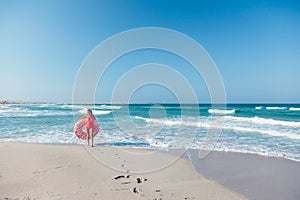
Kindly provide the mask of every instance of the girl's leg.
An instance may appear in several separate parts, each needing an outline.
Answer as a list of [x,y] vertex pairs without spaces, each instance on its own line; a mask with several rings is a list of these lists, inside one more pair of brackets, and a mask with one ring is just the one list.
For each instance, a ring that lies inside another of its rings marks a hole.
[[86,129],[86,134],[87,140],[87,144],[89,147],[89,131],[90,130]]
[[93,129],[90,129],[90,133],[91,143],[91,147],[93,147]]

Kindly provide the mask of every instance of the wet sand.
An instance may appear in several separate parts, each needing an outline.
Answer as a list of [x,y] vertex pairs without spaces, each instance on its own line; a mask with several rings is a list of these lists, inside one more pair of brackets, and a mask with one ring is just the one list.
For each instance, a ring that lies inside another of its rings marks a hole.
[[300,163],[295,161],[290,160],[283,158],[269,157],[252,154],[237,153],[229,152],[212,152],[202,159],[199,159],[198,150],[188,150],[184,156],[186,159],[190,160],[197,172],[201,173],[202,175],[223,185],[231,190],[241,194],[249,199],[260,200],[270,199],[275,200],[293,200],[300,199]]

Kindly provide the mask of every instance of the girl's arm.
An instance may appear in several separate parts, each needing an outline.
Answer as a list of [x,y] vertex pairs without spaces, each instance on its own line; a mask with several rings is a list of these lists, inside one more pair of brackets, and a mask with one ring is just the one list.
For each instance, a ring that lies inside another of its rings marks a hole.
[[80,118],[80,120],[86,118],[87,116],[87,114],[84,115],[84,116]]

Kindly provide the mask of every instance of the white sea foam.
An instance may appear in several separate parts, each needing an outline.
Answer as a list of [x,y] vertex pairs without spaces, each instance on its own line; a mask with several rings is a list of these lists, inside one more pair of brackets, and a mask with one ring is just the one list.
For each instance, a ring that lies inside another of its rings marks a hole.
[[24,137],[13,138],[9,138],[1,139],[1,141],[10,142],[20,142],[37,143],[46,144],[44,143],[59,144],[82,144],[83,142],[82,140],[78,140],[74,134],[70,133],[71,134],[61,133],[57,133],[53,134],[35,135],[27,135]]
[[256,106],[255,109],[257,110],[261,110],[262,108],[262,106]]
[[226,116],[222,117],[223,119],[219,119],[218,117],[211,118],[211,119],[203,117],[201,119],[195,120],[197,118],[194,118],[190,120],[184,120],[184,122],[181,118],[167,119],[158,119],[146,118],[138,116],[134,116],[134,118],[143,120],[147,122],[160,123],[160,124],[171,125],[180,125],[195,126],[199,127],[201,124],[206,123],[212,122],[212,120],[224,120],[226,122],[235,122],[239,123],[240,126],[242,122],[243,124],[252,126],[253,125],[268,125],[281,126],[287,128],[300,128],[300,122],[292,121],[287,121],[270,119],[257,117],[244,117]]
[[[149,123],[161,124],[162,125],[171,126],[178,125],[190,127],[198,127],[210,129],[219,129],[228,130],[236,132],[249,133],[253,133],[266,135],[278,137],[283,137],[300,140],[300,133],[297,129],[300,128],[300,122],[295,122],[275,120],[256,117],[250,118],[243,117],[225,116],[225,118],[222,116],[218,117],[214,117],[210,119],[208,118],[202,118],[198,120],[181,120],[180,118],[172,119],[158,119],[146,118],[138,116],[135,116],[136,119],[140,119],[145,121]],[[225,122],[223,126],[219,127],[220,123],[215,124],[216,121],[222,122],[224,118]],[[218,118],[222,117],[222,119]],[[217,125],[217,127],[213,126]]]
[[226,115],[225,120],[229,120],[239,122],[243,122],[249,124],[253,124],[268,125],[283,126],[289,128],[287,127],[294,128],[300,128],[300,122],[292,121],[287,121],[271,119],[258,117],[239,117],[231,116],[227,116]]
[[119,106],[107,105],[103,105],[99,106],[99,109],[121,109],[122,107],[123,106]]
[[210,109],[207,111],[211,114],[216,114],[220,115],[233,114],[235,113],[235,109],[229,110],[214,109]]
[[135,119],[138,119],[143,120],[147,122],[165,125],[172,126],[177,125],[181,125],[182,123],[181,119],[172,119],[174,120],[168,119],[160,119],[150,118],[146,118],[138,116],[134,116]]
[[269,110],[284,110],[288,108],[286,107],[281,107],[271,106],[267,106],[266,109]]
[[287,138],[300,140],[300,135],[295,133],[284,132],[273,130],[258,128],[247,127],[229,126],[224,126],[223,129],[236,131],[246,133],[257,133],[265,135],[273,136],[278,137],[285,137]]
[[[92,110],[93,114],[98,115],[104,115],[109,114],[112,112],[108,110]],[[87,109],[85,108],[83,109],[82,109],[78,112],[85,114],[87,111]]]
[[221,128],[222,130],[226,130],[242,133],[248,133],[259,134],[277,137],[283,137],[291,139],[295,139],[300,140],[300,133],[297,133],[297,130],[281,130],[271,129],[268,127],[263,127],[259,126],[257,127],[253,126],[250,124],[237,124],[229,121],[225,121],[225,123],[223,127],[213,127],[212,124],[206,123],[202,123],[201,126],[203,128],[212,129],[217,128]]
[[104,115],[112,113],[110,112],[112,111],[102,110],[95,110],[92,112],[96,115]]
[[291,111],[300,111],[300,108],[292,107],[288,109]]
[[[300,162],[300,159],[297,159],[289,157],[288,156],[287,154],[280,152],[276,153],[274,152],[270,152],[262,150],[249,150],[234,148],[222,147],[224,148],[220,147],[219,148],[215,148],[214,151],[225,152],[230,152],[246,154],[253,154],[262,156],[271,157],[284,158],[295,161]],[[294,157],[293,155],[292,157]]]
[[4,107],[0,107],[1,109],[0,108],[0,113],[10,113],[17,112],[15,113],[21,112],[25,112],[29,111],[28,109],[20,107],[13,107],[8,106]]
[[164,142],[157,140],[156,140],[152,138],[151,139],[147,139],[147,143],[148,142],[150,146],[164,149],[169,147],[169,143]]
[[60,105],[56,106],[59,108],[66,109],[80,109],[84,108],[81,106],[69,104],[62,104],[64,105]]
[[29,117],[48,116],[56,116],[67,115],[71,115],[71,113],[60,110],[34,110],[22,107],[8,107],[4,109],[0,109],[0,117]]

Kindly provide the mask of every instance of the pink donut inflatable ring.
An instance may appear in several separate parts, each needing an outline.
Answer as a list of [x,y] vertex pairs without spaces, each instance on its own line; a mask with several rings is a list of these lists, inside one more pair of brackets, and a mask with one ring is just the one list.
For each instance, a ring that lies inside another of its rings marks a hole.
[[[86,124],[86,119],[84,118],[82,119],[81,119],[77,122],[76,123],[74,127],[74,132],[77,137],[81,139],[86,140],[87,138],[87,134],[83,129],[83,128]],[[94,137],[99,133],[100,129],[99,122],[98,124],[97,120],[93,120],[93,137]]]

